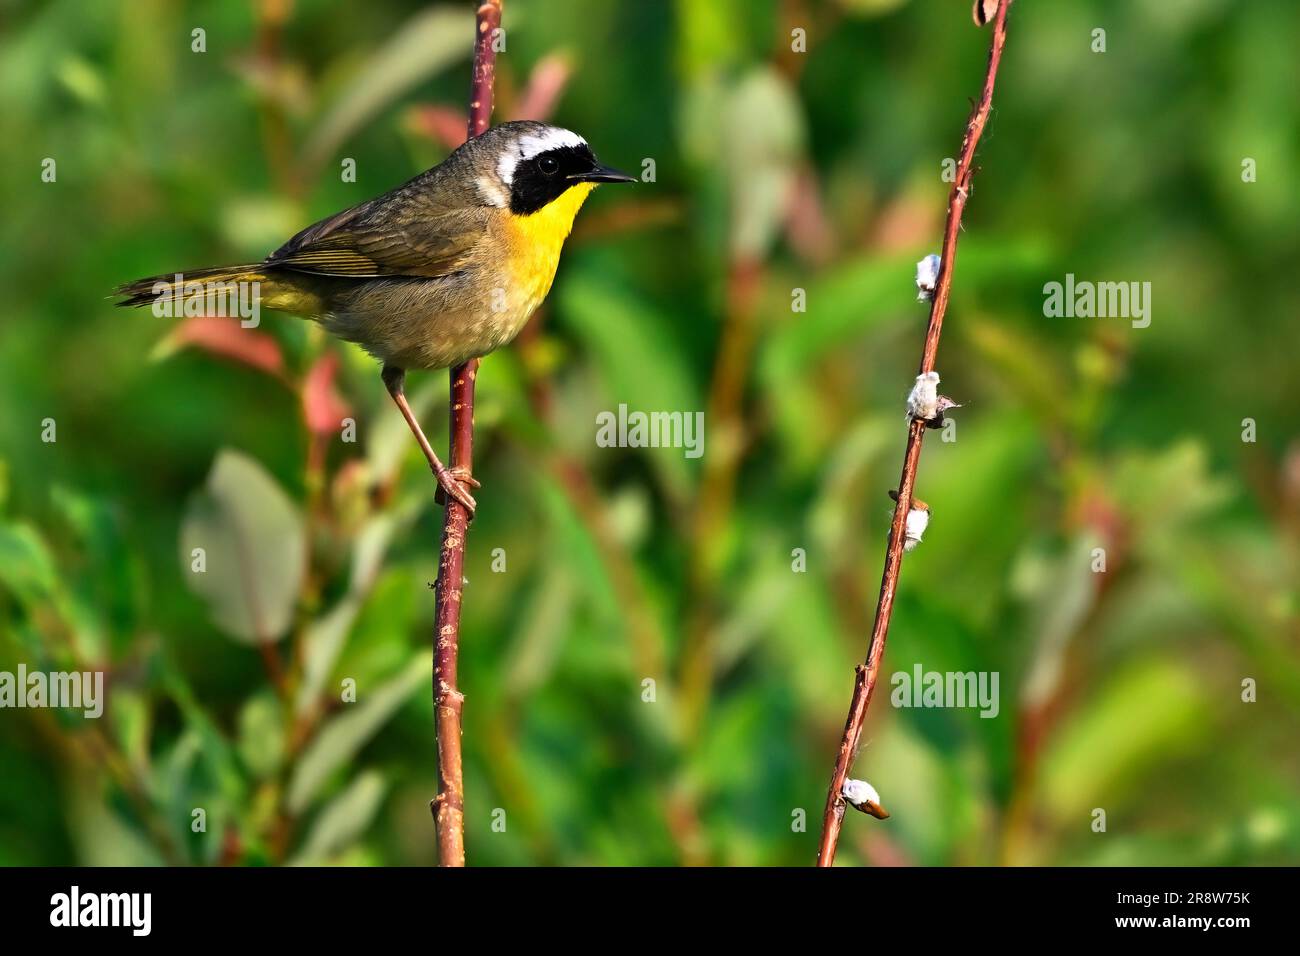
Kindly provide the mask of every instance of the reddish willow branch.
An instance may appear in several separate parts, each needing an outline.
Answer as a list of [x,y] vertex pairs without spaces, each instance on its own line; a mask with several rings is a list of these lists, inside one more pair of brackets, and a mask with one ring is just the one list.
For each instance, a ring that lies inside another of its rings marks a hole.
[[[464,866],[464,793],[461,745],[463,696],[456,686],[465,543],[470,516],[462,504],[447,496],[437,584],[433,676],[433,688],[438,756],[438,793],[433,802],[440,866]],[[467,134],[472,138],[488,130],[492,111],[496,49],[494,44],[502,15],[501,0],[485,0],[477,9],[472,83]],[[479,360],[475,358],[450,370],[450,467],[470,473],[472,464],[474,392]]]
[[[841,790],[858,748],[866,715],[877,680],[893,608],[904,550],[905,524],[911,504],[926,422],[915,418],[910,424],[903,465],[888,543],[879,597],[866,660],[857,666],[855,685],[825,807],[817,865],[825,867],[833,863],[846,806]],[[970,193],[973,158],[991,108],[995,80],[1006,37],[1006,15],[1012,0],[999,1],[982,97],[974,109],[965,130],[955,181],[949,196],[940,270],[935,288],[921,362],[918,375],[933,371],[948,300],[962,215]]]

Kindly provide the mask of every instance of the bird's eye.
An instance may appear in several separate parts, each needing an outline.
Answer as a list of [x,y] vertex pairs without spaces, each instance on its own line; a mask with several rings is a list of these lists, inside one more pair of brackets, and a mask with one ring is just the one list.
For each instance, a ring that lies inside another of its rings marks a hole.
[[539,160],[539,168],[542,173],[547,176],[554,176],[559,170],[559,163],[554,157],[544,156]]

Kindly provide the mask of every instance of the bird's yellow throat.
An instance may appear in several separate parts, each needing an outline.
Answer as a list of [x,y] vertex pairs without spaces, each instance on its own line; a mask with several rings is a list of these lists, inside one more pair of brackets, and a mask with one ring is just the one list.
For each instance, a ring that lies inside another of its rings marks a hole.
[[511,215],[512,238],[523,244],[555,247],[556,254],[571,231],[577,214],[596,184],[585,182],[576,184],[540,210],[528,215]]
[[576,215],[596,184],[587,182],[576,184],[543,208],[529,215],[510,215],[508,232],[509,246],[508,258],[511,280],[534,306],[546,296],[553,280],[564,241],[570,235]]

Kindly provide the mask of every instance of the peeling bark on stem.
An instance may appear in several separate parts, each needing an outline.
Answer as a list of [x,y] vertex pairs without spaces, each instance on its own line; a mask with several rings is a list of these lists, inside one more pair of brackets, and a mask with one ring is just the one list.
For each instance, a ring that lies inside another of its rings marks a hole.
[[[841,791],[860,744],[863,725],[879,673],[894,602],[904,550],[906,521],[911,504],[926,423],[918,419],[910,423],[903,465],[889,537],[877,609],[865,663],[857,665],[854,688],[826,802],[817,866],[832,866],[846,807]],[[928,328],[918,375],[933,371],[945,312],[948,303],[962,214],[970,195],[975,151],[989,115],[996,76],[1006,38],[1006,16],[1012,0],[1001,0],[998,7],[982,94],[967,123],[954,185],[950,193],[939,274],[932,302]]]
[[[456,686],[465,543],[470,516],[463,505],[447,496],[436,595],[436,619],[433,655],[433,690],[438,756],[438,793],[431,804],[436,826],[440,866],[464,866],[464,793],[461,746],[463,696]],[[489,128],[493,103],[495,59],[494,35],[500,25],[502,13],[501,0],[484,0],[477,9],[472,85],[467,136],[478,136]],[[450,467],[471,475],[472,463],[474,394],[479,360],[475,359],[450,370]]]

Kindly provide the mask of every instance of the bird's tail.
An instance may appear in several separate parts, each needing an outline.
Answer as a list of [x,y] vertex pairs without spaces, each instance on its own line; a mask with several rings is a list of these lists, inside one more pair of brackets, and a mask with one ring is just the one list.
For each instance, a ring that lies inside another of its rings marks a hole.
[[245,302],[265,298],[270,289],[261,289],[267,282],[265,266],[258,264],[207,268],[187,272],[153,276],[136,280],[118,287],[114,294],[123,298],[117,304],[121,306],[139,306],[161,304],[171,307],[192,303],[196,308],[228,301],[230,296],[243,296]]

